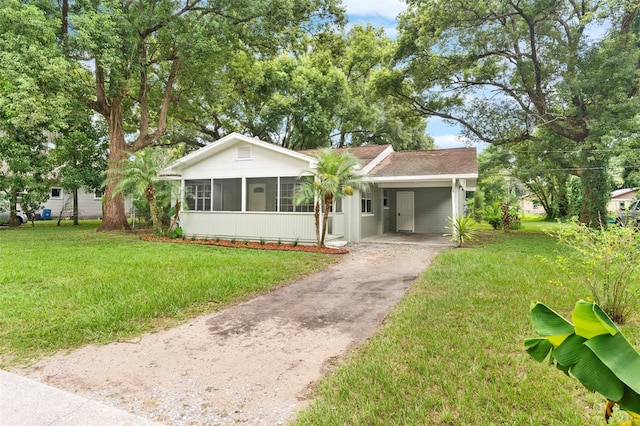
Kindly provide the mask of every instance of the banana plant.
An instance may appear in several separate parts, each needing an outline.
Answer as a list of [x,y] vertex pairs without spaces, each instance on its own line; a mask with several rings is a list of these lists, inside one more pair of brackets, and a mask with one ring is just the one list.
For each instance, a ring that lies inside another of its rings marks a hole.
[[614,406],[618,404],[621,409],[627,411],[633,418],[624,424],[640,426],[640,354],[629,342],[614,323],[597,303],[580,300],[575,306],[570,322],[542,303],[531,304],[531,316],[535,330],[542,337],[525,340],[526,352],[540,363],[549,356],[550,362],[566,374],[577,379],[589,390],[603,395],[608,401],[604,411],[607,422]]

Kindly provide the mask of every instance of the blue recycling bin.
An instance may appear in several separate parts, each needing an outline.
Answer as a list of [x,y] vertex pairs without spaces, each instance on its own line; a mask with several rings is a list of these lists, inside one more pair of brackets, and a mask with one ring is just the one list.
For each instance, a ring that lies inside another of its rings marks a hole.
[[41,216],[42,220],[51,220],[51,209],[43,209],[42,212]]

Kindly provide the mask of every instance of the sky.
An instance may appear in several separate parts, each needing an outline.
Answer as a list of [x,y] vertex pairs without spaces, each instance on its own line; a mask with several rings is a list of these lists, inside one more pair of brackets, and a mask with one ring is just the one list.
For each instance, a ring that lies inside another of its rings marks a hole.
[[[377,27],[384,27],[387,36],[394,39],[397,35],[397,22],[396,17],[406,9],[406,5],[403,1],[397,0],[343,0],[349,20],[349,25],[369,23]],[[427,133],[433,137],[438,148],[451,148],[468,146],[459,140],[460,127],[448,125],[441,119],[433,117],[428,119]]]

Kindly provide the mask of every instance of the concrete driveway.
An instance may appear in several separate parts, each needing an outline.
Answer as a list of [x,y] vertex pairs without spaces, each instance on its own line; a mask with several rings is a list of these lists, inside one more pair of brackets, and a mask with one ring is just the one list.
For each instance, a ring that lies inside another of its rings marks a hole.
[[233,307],[194,319],[179,327],[143,336],[138,339],[101,346],[89,346],[67,354],[60,354],[44,360],[29,368],[14,372],[160,423],[180,425],[195,424],[281,424],[295,417],[295,412],[305,407],[318,381],[345,354],[371,336],[381,324],[388,313],[440,250],[449,244],[401,243],[396,244],[367,242],[348,245],[350,252],[324,271],[304,277],[286,286]]

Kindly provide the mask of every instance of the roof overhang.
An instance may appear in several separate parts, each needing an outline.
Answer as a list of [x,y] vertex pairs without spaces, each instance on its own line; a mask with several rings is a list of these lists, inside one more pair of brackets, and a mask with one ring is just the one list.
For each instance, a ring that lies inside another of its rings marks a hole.
[[415,176],[371,177],[372,182],[381,188],[435,187],[452,187],[457,179],[459,181],[465,180],[464,186],[465,190],[475,190],[475,186],[477,178],[477,174],[465,174],[463,175],[437,175]]

